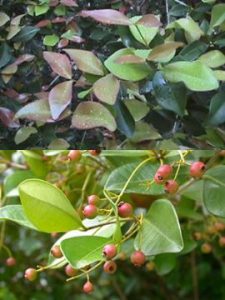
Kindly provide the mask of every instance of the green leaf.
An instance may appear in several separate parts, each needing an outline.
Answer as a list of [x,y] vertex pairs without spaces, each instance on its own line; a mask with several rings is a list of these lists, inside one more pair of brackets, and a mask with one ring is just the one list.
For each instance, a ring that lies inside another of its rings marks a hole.
[[34,178],[36,176],[29,170],[18,170],[13,173],[5,177],[4,184],[4,194],[7,196],[12,190],[17,189],[17,186],[23,181],[30,178]]
[[25,213],[27,217],[40,231],[47,232],[62,232],[71,230],[76,229],[82,226],[81,220],[69,201],[63,192],[59,189],[47,182],[42,180],[36,179],[29,179],[22,182],[19,186],[19,191],[21,202],[23,206]]
[[[151,162],[148,162],[133,176],[125,191],[127,193],[132,193],[149,194],[156,195],[164,193],[163,185],[159,185],[152,183],[150,187],[148,184],[153,178],[157,169],[158,169],[159,165]],[[114,170],[110,175],[105,185],[105,190],[116,192],[120,192],[126,183],[129,177],[139,163],[129,163],[131,164],[124,165]]]
[[155,255],[163,253],[173,253],[180,252],[183,248],[183,241],[179,221],[174,208],[170,201],[163,199],[154,202],[148,212],[143,221],[143,224],[138,233],[136,237],[134,242],[135,248],[141,250],[147,255]]
[[224,175],[225,171],[225,166],[218,166],[208,170],[204,175],[203,177],[204,181],[203,192],[203,200],[205,205],[209,212],[213,214],[221,217],[225,217],[225,200],[224,196],[225,190],[225,179]]
[[199,60],[204,64],[211,68],[216,68],[224,65],[225,63],[225,56],[221,51],[215,50],[213,50],[206,53],[199,57]]
[[[145,45],[148,46],[149,44],[154,38],[158,32],[160,30],[156,27],[148,27],[143,25],[138,24],[134,25],[128,26],[132,34],[136,40]],[[135,16],[130,19],[130,20],[133,24],[142,18],[142,16]]]
[[1,68],[7,65],[11,59],[12,58],[11,53],[11,48],[5,43],[1,43],[0,48],[0,68]]
[[184,115],[187,102],[186,90],[183,84],[172,84],[167,82],[164,78],[161,72],[156,72],[152,82],[154,91],[155,98],[159,105],[165,109],[172,111],[182,117]]
[[34,230],[38,230],[37,229],[27,218],[24,213],[24,210],[22,206],[20,205],[8,205],[1,208],[0,209],[0,220],[6,220],[11,221],[23,226],[30,228]]
[[132,55],[134,54],[131,49],[120,49],[114,53],[105,61],[105,65],[108,70],[113,74],[118,77],[125,80],[136,81],[138,81],[145,78],[152,72],[150,68],[146,63],[136,64],[129,63],[125,64],[121,64],[117,63],[117,61],[120,57],[128,55]]
[[121,133],[122,133],[127,137],[129,138],[132,137],[135,129],[135,122],[130,112],[124,103],[119,98],[114,107],[115,109],[116,114],[116,118],[117,126]]
[[209,111],[209,123],[215,126],[216,126],[225,122],[225,102],[224,100],[225,96],[225,92],[221,91],[222,92],[218,92],[211,100]]
[[93,88],[94,93],[97,98],[102,102],[106,103],[110,105],[114,105],[117,99],[120,87],[120,83],[118,79],[113,76],[112,74],[109,74],[102,78],[101,78],[94,83]]
[[104,260],[102,253],[104,245],[108,244],[110,240],[108,238],[93,236],[79,236],[81,237],[76,237],[69,239],[63,240],[61,243],[61,248],[64,255],[70,264],[75,268],[79,269],[96,262],[99,261]]
[[168,253],[170,254],[163,254],[157,255],[154,261],[155,262],[157,274],[160,276],[163,276],[171,272],[176,266],[176,257],[174,254]]
[[40,30],[39,28],[30,26],[25,26],[27,27],[22,28],[20,32],[19,31],[19,35],[18,33],[13,40],[17,42],[26,42],[32,39]]
[[103,66],[100,60],[90,51],[73,49],[64,49],[64,50],[70,57],[75,63],[80,70],[86,73],[103,76],[104,74]]
[[216,4],[218,5],[214,5],[212,10],[211,17],[210,26],[211,28],[219,26],[225,21],[225,4]]
[[38,16],[46,13],[49,9],[49,5],[45,4],[41,5],[37,5],[34,7],[35,15]]
[[4,12],[0,12],[0,27],[6,24],[10,19],[10,17],[6,14]]
[[183,82],[190,90],[197,91],[208,91],[217,89],[220,86],[212,70],[208,67],[198,61],[194,62],[177,62],[169,64],[162,69],[162,71],[168,81],[175,82]]
[[149,108],[146,103],[139,101],[135,99],[125,99],[124,102],[128,109],[131,114],[136,122],[142,120],[148,113],[150,109]]
[[43,157],[39,154],[34,152],[34,151],[25,150],[21,150],[22,153],[28,165],[33,173],[34,174],[38,177],[40,178],[44,178],[46,175],[48,171],[46,163],[43,161]]
[[89,129],[97,127],[103,127],[111,131],[115,131],[116,129],[116,123],[113,116],[112,115],[102,104],[95,102],[90,102],[84,102],[79,104],[73,116],[72,121],[72,127],[85,130],[85,129]]
[[18,144],[22,143],[28,139],[32,134],[36,134],[38,132],[36,128],[34,127],[23,127],[19,129],[16,134],[14,139],[16,144],[18,145]]
[[57,35],[53,34],[54,35],[47,35],[44,37],[43,44],[47,46],[55,46],[59,41],[59,37]]
[[144,141],[155,140],[163,138],[161,136],[155,128],[147,123],[142,121],[138,121],[140,122],[137,122],[135,127],[135,131],[133,135],[129,140],[134,143],[138,143]]

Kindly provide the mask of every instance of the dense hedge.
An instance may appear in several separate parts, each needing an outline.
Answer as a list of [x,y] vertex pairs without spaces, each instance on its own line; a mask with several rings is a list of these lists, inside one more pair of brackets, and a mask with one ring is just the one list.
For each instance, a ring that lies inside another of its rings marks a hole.
[[127,1],[91,1],[59,0],[18,1],[1,1],[0,40],[0,89],[1,93],[0,106],[0,146],[7,149],[36,147],[65,148],[88,148],[99,147],[108,149],[117,147],[128,148],[169,148],[184,147],[209,149],[215,147],[220,148],[224,146],[224,92],[225,4],[221,1],[208,0],[196,1]]

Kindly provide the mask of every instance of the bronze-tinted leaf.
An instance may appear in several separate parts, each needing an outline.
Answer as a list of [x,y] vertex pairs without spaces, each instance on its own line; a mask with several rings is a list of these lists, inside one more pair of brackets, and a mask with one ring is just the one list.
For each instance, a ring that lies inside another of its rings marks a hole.
[[110,112],[101,104],[96,102],[84,102],[79,104],[73,116],[72,121],[72,127],[85,130],[86,129],[90,129],[98,127],[103,127],[109,130],[110,131],[115,131],[117,126],[114,118]]
[[73,49],[65,49],[64,51],[66,52],[75,63],[80,70],[86,73],[97,75],[101,75],[100,76],[104,75],[103,65],[102,64],[100,60],[90,51]]
[[115,104],[119,92],[120,84],[119,80],[111,74],[109,74],[95,82],[94,86],[93,87],[94,93],[98,99],[102,102],[103,102],[107,103],[111,105]]
[[138,56],[130,54],[131,55],[126,55],[119,57],[116,61],[116,63],[123,64],[136,64],[145,63],[145,60],[142,58]]
[[167,43],[154,47],[147,59],[148,60],[153,61],[166,62],[172,58],[169,57],[175,55],[176,48],[177,49],[183,46],[184,44],[181,42],[167,42]]
[[102,23],[112,25],[110,24],[119,25],[124,25],[128,26],[132,24],[131,23],[129,19],[123,14],[120,12],[116,10],[110,9],[102,9],[98,10],[85,10],[81,11],[79,15],[83,17],[90,17],[97,21]]
[[160,27],[162,24],[155,15],[151,14],[146,14],[148,15],[144,15],[141,19],[140,18],[136,24],[142,25],[148,27]]
[[6,108],[2,107],[0,107],[0,123],[1,121],[3,125],[10,128],[15,128],[19,127],[19,123],[18,122],[13,120],[14,118],[14,112],[13,112],[10,110]]
[[44,59],[46,60],[54,72],[63,77],[67,79],[71,79],[72,77],[72,70],[70,62],[67,56],[64,54],[57,53],[53,52],[49,52],[45,51],[46,52],[43,52]]
[[57,85],[50,91],[49,96],[49,103],[52,117],[54,120],[58,119],[61,114],[66,108],[70,103],[72,98],[72,92],[73,80],[69,80],[71,81],[66,81]]

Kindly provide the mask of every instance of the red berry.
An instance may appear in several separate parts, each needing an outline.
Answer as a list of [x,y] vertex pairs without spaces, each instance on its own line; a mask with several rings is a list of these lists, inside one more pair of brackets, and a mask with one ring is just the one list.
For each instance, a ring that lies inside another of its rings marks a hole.
[[205,244],[202,244],[201,249],[202,253],[203,253],[207,254],[212,252],[212,248],[211,244],[207,243],[203,243]]
[[117,266],[115,262],[113,261],[109,261],[105,262],[105,263],[103,267],[104,272],[111,274],[115,273],[117,269]]
[[105,245],[103,249],[103,254],[107,259],[111,259],[116,256],[117,252],[117,249],[115,245],[113,244],[107,244],[109,245]]
[[163,181],[170,177],[170,176],[173,171],[173,170],[172,166],[168,164],[163,164],[165,165],[161,165],[158,169],[154,177],[155,182],[158,184],[164,183],[163,182]]
[[28,268],[25,272],[24,276],[27,280],[32,281],[34,281],[37,277],[37,273],[36,269],[32,268]]
[[7,257],[6,264],[7,266],[11,267],[16,265],[16,259],[13,257],[9,257],[8,259]]
[[140,267],[138,266],[142,266],[145,262],[145,258],[146,260],[144,253],[141,251],[135,251],[131,256],[131,260],[132,264],[135,264],[133,265]]
[[77,270],[73,268],[69,263],[65,268],[65,272],[67,276],[72,277],[76,275],[77,274]]
[[118,212],[119,216],[123,218],[130,217],[133,213],[133,208],[131,204],[126,202],[127,203],[122,202],[120,204],[119,202],[118,208]]
[[96,195],[91,195],[89,196],[88,197],[88,203],[94,205],[96,205],[98,203],[99,199],[100,198]]
[[203,162],[197,161],[199,162],[195,162],[191,164],[190,169],[190,175],[195,178],[199,178],[202,177],[203,173],[204,175],[205,169],[205,164]]
[[164,187],[166,192],[170,194],[172,194],[176,193],[179,187],[178,183],[174,180],[170,180],[166,181],[166,182]]
[[89,281],[88,281],[83,285],[83,289],[84,293],[90,294],[89,293],[93,292],[94,288],[92,283]]
[[56,258],[61,258],[63,255],[59,245],[55,245],[51,250],[51,254]]
[[222,237],[221,236],[219,240],[219,244],[221,247],[225,247],[225,237],[223,236]]
[[101,150],[89,150],[89,153],[93,156],[98,156],[101,152]]
[[217,231],[221,231],[225,230],[225,224],[221,222],[217,222],[214,224],[214,228],[215,227]]
[[97,215],[97,207],[95,205],[91,204],[87,205],[86,205],[83,210],[83,215],[87,218],[91,219],[96,217]]
[[79,160],[81,158],[82,154],[80,150],[71,150],[68,155],[68,158],[71,160]]

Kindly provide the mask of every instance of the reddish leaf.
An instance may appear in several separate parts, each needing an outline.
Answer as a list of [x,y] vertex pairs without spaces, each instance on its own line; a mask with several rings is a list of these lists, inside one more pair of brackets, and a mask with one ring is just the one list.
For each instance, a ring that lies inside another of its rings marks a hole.
[[39,28],[45,27],[51,24],[50,20],[46,19],[44,20],[42,20],[38,22],[35,26]]
[[67,79],[71,79],[72,77],[72,70],[70,62],[67,56],[63,54],[52,52],[48,52],[46,51],[42,54],[44,55],[44,59],[48,62],[53,71],[59,75]]
[[77,7],[78,5],[76,0],[61,0],[61,2],[60,0],[61,4],[69,7]]
[[130,19],[120,12],[116,10],[110,9],[102,9],[100,10],[84,10],[79,13],[80,16],[85,17],[90,17],[99,22],[106,24],[123,25],[127,26],[131,25]]
[[138,64],[143,63],[146,61],[142,58],[137,56],[130,54],[132,55],[126,55],[119,57],[116,61],[116,63],[121,64]]
[[14,64],[19,65],[23,63],[24,62],[28,62],[32,61],[35,57],[36,56],[28,54],[24,54],[20,56],[19,56],[14,63]]
[[90,51],[83,50],[69,49],[67,49],[63,50],[67,53],[76,64],[78,68],[79,69],[84,72],[96,75],[104,75],[103,65],[102,64],[100,60]]
[[157,17],[152,14],[147,14],[149,15],[144,15],[141,19],[140,18],[136,24],[142,25],[148,27],[159,27],[163,24],[157,19]]
[[6,108],[2,107],[0,107],[0,120],[3,124],[5,126],[11,128],[15,128],[19,127],[19,123],[13,120],[14,118],[14,113],[10,110]]
[[49,96],[49,102],[52,118],[55,120],[57,120],[61,114],[66,108],[70,103],[72,98],[72,92],[73,80],[69,80],[71,81],[66,81],[57,85],[50,91]]

